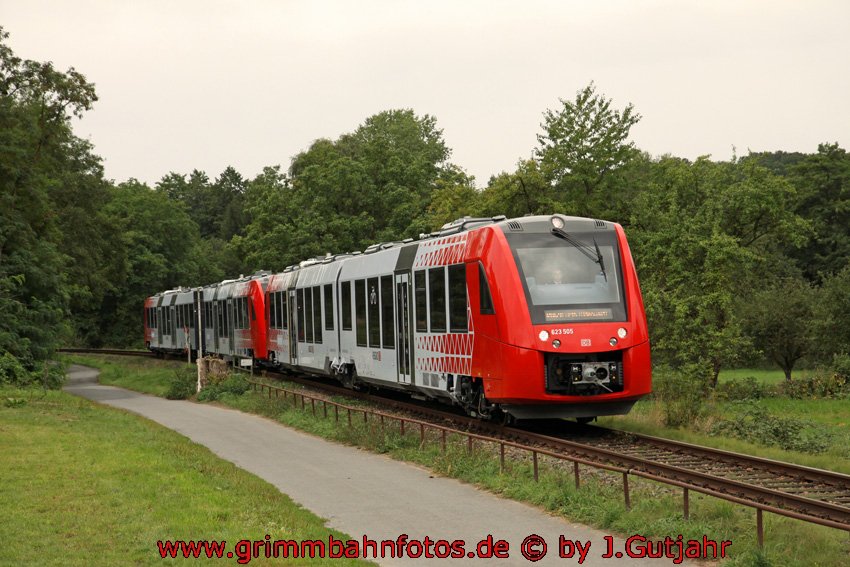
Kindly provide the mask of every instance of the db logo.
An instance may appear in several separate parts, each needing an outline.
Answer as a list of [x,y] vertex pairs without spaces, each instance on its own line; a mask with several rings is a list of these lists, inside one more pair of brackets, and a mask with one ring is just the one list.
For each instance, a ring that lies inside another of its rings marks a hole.
[[592,346],[591,343],[591,339],[581,339],[581,341],[580,343],[582,347],[588,347]]

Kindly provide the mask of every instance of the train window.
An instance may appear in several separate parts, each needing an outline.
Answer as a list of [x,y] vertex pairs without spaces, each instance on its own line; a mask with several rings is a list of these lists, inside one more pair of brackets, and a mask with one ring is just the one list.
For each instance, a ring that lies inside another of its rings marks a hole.
[[301,289],[302,296],[304,297],[304,307],[303,311],[304,321],[305,342],[309,343],[313,343],[313,309],[312,292],[309,288]]
[[416,321],[416,331],[422,333],[428,332],[427,311],[426,278],[424,269],[423,271],[414,272],[415,301]]
[[246,300],[250,313],[250,317],[251,321],[256,321],[256,312],[254,308],[253,301],[249,298],[246,299]]
[[288,322],[286,305],[288,305],[288,296],[286,291],[277,292],[278,299],[277,300],[277,316],[279,324],[279,328],[284,329],[288,329]]
[[448,270],[450,331],[463,333],[468,332],[467,307],[466,270],[465,264],[449,266]]
[[478,267],[479,275],[479,295],[480,301],[479,305],[480,313],[491,315],[495,314],[494,306],[489,286],[483,266],[479,261]]
[[369,341],[369,347],[380,348],[380,318],[378,296],[378,278],[368,278],[367,283],[368,309]]
[[333,330],[334,328],[333,294],[332,287],[329,283],[323,286],[324,300],[324,312],[325,330]]
[[355,294],[356,340],[358,346],[367,346],[366,315],[366,293],[365,280],[357,280],[355,283]]
[[446,332],[446,313],[445,280],[445,268],[439,268],[432,268],[428,270],[429,290],[429,296],[430,332]]
[[177,306],[176,313],[176,324],[178,328],[182,328],[182,306]]
[[298,342],[304,342],[305,340],[304,302],[304,294],[303,289],[296,290],[295,300],[296,302],[296,320]]
[[394,340],[395,336],[394,329],[394,313],[393,290],[393,277],[390,275],[380,277],[381,326],[382,324],[382,340],[383,348],[391,349],[394,348]]
[[351,281],[347,281],[341,283],[341,318],[342,330],[352,330],[351,309]]
[[213,328],[213,315],[212,302],[204,302],[205,314],[204,313],[205,319],[205,328]]
[[277,301],[277,294],[272,292],[268,294],[267,302],[269,306],[269,327],[274,329],[278,328],[277,311],[276,303]]
[[220,308],[222,315],[222,323],[223,323],[221,331],[223,337],[226,337],[230,335],[230,331],[231,321],[232,318],[228,308],[228,303],[225,299],[220,302]]
[[314,342],[320,344],[322,343],[322,312],[321,289],[320,285],[312,288],[313,304],[313,322]]

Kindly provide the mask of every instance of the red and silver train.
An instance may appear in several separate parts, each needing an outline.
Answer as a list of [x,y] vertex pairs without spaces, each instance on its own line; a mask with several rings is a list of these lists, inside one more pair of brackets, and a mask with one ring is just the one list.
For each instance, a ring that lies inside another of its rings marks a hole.
[[472,415],[529,418],[573,417],[583,422],[601,415],[624,414],[651,389],[650,349],[644,307],[633,260],[622,226],[607,221],[554,215],[517,218],[462,219],[420,239],[378,244],[360,252],[310,260],[276,274],[262,273],[201,288],[171,290],[148,298],[145,303],[145,345],[154,352],[209,352],[229,359],[250,358],[258,364],[299,372],[332,376],[351,387],[368,384],[459,405]]

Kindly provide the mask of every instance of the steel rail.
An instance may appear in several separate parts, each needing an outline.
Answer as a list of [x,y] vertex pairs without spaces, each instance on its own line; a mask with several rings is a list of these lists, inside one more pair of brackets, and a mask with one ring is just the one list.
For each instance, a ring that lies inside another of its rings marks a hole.
[[65,353],[94,354],[102,354],[126,356],[153,357],[155,356],[153,352],[140,350],[120,349],[103,349],[81,348],[69,348],[71,347],[57,349],[58,352]]
[[[708,473],[699,470],[666,463],[662,461],[628,454],[614,450],[552,436],[520,430],[515,433],[526,441],[535,442],[622,467],[628,468],[632,473],[643,472],[654,476],[684,483],[694,488],[704,488],[807,516],[828,521],[850,530],[850,508],[833,503],[736,479]],[[820,487],[829,486],[850,496],[850,476],[786,463],[782,463],[782,471],[800,470],[808,474],[817,470],[822,477],[831,479],[829,484],[822,483]],[[711,448],[698,447],[700,454],[712,457],[716,454],[722,456],[727,464],[736,466],[739,470],[751,467],[753,463],[768,464],[774,462],[742,455],[739,463],[729,460],[737,454],[726,451],[716,452]],[[671,442],[670,446],[685,450],[688,444]],[[761,470],[771,473],[777,472],[763,466]]]

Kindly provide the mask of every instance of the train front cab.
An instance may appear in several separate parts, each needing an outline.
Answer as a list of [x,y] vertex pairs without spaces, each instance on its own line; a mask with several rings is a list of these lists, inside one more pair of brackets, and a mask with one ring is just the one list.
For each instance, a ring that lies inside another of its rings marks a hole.
[[518,418],[574,417],[580,419],[628,413],[634,403],[651,391],[650,353],[645,313],[632,257],[622,228],[619,224],[557,215],[525,218],[501,223],[471,232],[467,256],[470,304],[475,330],[472,376],[481,380],[487,401]]

